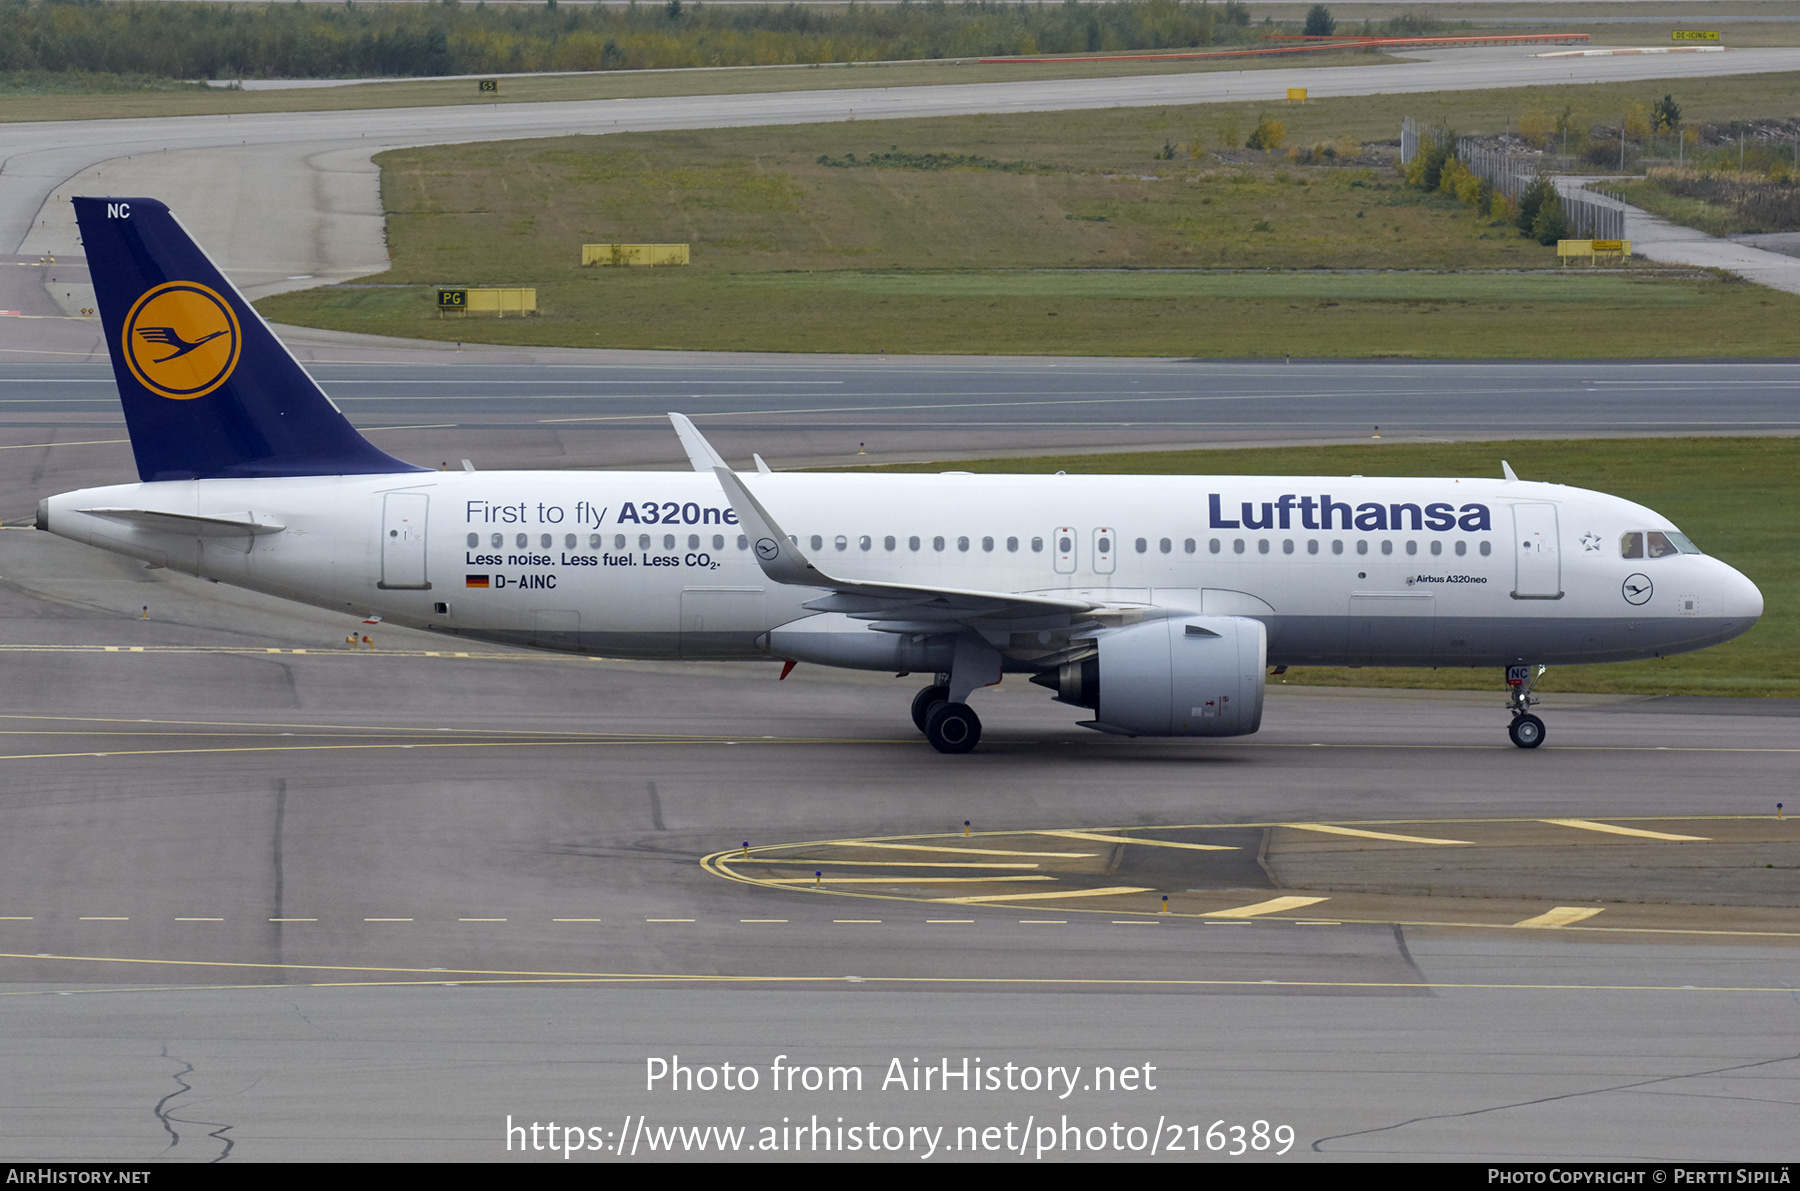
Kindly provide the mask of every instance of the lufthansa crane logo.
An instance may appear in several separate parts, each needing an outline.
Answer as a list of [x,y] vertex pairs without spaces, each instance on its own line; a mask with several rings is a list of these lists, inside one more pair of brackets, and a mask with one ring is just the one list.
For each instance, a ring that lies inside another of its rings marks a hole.
[[240,357],[242,342],[238,319],[228,303],[213,289],[193,282],[175,281],[156,286],[140,297],[126,317],[121,337],[124,356],[135,378],[153,392],[173,400],[190,400],[213,392],[230,377]]

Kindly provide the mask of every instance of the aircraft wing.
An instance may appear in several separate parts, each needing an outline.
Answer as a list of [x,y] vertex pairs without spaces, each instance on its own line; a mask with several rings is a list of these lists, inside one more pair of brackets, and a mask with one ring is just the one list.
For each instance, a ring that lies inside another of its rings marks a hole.
[[669,411],[668,416],[695,471],[705,473],[727,465],[724,460],[685,415]]
[[873,627],[900,632],[950,631],[956,623],[1015,628],[1063,628],[1104,606],[1084,599],[897,584],[838,578],[820,570],[782,529],[736,474],[722,465],[714,469],[765,575],[776,583],[825,589],[829,594],[803,605],[815,611],[844,613],[852,617],[877,622]]

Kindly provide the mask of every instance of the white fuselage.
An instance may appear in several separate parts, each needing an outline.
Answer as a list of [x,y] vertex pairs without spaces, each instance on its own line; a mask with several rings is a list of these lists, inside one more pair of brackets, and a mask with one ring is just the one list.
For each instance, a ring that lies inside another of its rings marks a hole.
[[[999,592],[1069,594],[1130,617],[1182,614],[1249,616],[1268,626],[1268,664],[1467,666],[1629,660],[1697,649],[1743,633],[1762,613],[1761,593],[1733,567],[1701,554],[1624,557],[1624,534],[1673,531],[1666,518],[1621,498],[1552,484],[1481,479],[785,474],[745,476],[756,496],[821,569],[839,578]],[[696,472],[443,472],[374,476],[139,483],[67,493],[45,501],[39,524],[64,536],[181,571],[315,605],[465,637],[616,656],[714,658],[780,656],[801,621],[840,634],[875,630],[801,607],[821,592],[767,580],[715,476]],[[1029,666],[1032,642],[996,642],[1012,666]],[[836,663],[888,667],[890,656],[847,650]],[[119,509],[216,520],[212,524],[125,516]]]

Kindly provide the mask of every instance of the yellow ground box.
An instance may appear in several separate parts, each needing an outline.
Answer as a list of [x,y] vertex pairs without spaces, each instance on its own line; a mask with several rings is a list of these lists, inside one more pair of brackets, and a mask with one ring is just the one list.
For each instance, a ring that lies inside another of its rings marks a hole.
[[582,244],[582,266],[635,266],[688,265],[690,261],[690,245],[686,243],[673,244]]
[[1290,102],[1305,103],[1307,99],[1307,90],[1304,88],[1287,88],[1287,100]]
[[535,314],[537,310],[536,288],[469,288],[460,290],[439,290],[439,312],[459,312],[465,315],[470,312],[494,313],[501,318],[510,312],[521,315]]
[[1598,256],[1616,256],[1627,260],[1631,253],[1631,242],[1627,240],[1559,240],[1557,246],[1558,262],[1565,266],[1571,259],[1587,258],[1591,265]]

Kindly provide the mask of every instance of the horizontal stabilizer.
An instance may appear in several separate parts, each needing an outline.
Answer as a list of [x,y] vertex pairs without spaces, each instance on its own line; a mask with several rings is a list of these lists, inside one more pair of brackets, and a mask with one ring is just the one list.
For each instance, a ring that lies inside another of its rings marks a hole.
[[129,523],[151,530],[203,537],[272,534],[281,532],[286,528],[264,515],[248,512],[242,515],[194,515],[151,510],[97,507],[75,510],[81,513]]

